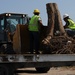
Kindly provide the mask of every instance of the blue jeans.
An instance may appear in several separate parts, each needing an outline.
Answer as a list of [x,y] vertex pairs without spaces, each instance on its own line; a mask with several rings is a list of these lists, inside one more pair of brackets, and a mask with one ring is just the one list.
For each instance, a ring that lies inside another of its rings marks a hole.
[[39,32],[35,31],[29,31],[30,39],[30,51],[32,54],[35,49],[36,53],[38,53],[39,49]]

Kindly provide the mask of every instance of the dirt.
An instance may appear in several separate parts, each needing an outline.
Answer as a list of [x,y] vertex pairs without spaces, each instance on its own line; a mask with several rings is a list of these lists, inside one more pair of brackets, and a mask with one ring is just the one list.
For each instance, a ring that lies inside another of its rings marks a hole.
[[18,74],[19,75],[75,75],[75,67],[74,66],[72,67],[67,67],[63,66],[65,67],[57,67],[59,68],[55,67],[57,68],[53,67],[46,73],[37,73],[35,69],[36,68],[25,68],[21,70],[20,71]]

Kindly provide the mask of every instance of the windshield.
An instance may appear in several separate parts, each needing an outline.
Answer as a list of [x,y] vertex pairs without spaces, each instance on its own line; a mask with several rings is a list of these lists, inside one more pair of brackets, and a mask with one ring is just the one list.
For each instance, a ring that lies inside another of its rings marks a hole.
[[18,24],[24,24],[25,25],[27,21],[25,16],[24,18],[23,15],[12,15],[8,17],[6,21],[11,21],[9,22],[15,26]]
[[7,19],[7,22],[11,22],[9,23],[15,26],[20,23],[17,23],[19,22],[14,19]]
[[9,32],[11,32],[15,31],[16,27],[16,25],[20,24],[23,25],[27,24],[27,18],[28,20],[27,16],[23,15],[10,15],[12,16],[7,16],[6,19],[6,29],[9,29]]

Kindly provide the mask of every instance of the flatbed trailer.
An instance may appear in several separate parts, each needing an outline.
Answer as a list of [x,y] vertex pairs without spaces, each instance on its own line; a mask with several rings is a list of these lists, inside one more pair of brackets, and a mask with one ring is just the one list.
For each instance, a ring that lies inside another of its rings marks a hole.
[[[0,71],[1,69],[0,73],[4,75],[14,75],[14,71],[18,68],[27,68],[25,67],[29,68],[32,67],[37,68],[35,69],[39,72],[46,72],[52,67],[68,66],[75,66],[75,54],[11,54],[13,55],[8,54],[10,55],[0,54]],[[3,72],[5,73],[2,73]]]
[[[65,66],[74,66],[75,64],[75,54],[27,54],[25,53],[30,51],[28,51],[29,49],[29,42],[28,44],[29,40],[28,33],[28,28],[27,30],[28,26],[27,25],[25,25],[29,23],[29,19],[30,19],[27,14],[11,13],[2,13],[4,14],[0,14],[0,75],[17,75],[13,73],[15,72],[14,71],[18,68],[34,67],[35,67],[38,72],[45,72],[50,71],[48,70],[52,67]],[[8,30],[12,28],[12,27],[9,26],[15,26],[16,30],[14,28],[13,30],[15,33],[13,39],[13,40],[10,38]],[[7,29],[7,27],[8,26],[11,28]],[[9,25],[7,24],[10,23]],[[46,30],[46,27],[45,28]]]

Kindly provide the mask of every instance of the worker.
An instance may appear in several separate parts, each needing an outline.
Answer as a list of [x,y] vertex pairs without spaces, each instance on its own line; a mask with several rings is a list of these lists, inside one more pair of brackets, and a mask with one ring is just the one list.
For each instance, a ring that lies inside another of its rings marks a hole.
[[30,40],[30,51],[32,55],[34,52],[35,49],[36,54],[39,54],[39,33],[40,35],[39,30],[42,25],[43,27],[42,21],[40,15],[39,17],[40,11],[37,9],[35,9],[33,13],[34,14],[31,18],[29,22],[29,27],[28,25],[29,30]]
[[64,14],[63,16],[63,20],[67,23],[64,25],[65,30],[69,36],[73,37],[75,34],[75,23],[71,18],[70,19],[68,14]]
[[8,36],[9,40],[8,38],[9,41],[13,41],[13,36],[16,30],[16,27],[12,24],[10,20],[9,21],[8,19],[7,24],[5,31],[7,32]]

